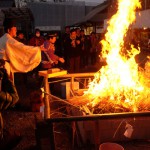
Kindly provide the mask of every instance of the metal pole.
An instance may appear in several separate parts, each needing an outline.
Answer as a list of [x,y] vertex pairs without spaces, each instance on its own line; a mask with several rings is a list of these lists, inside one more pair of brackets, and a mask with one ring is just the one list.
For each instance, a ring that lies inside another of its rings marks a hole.
[[78,121],[82,121],[97,120],[103,120],[112,119],[125,118],[129,118],[144,117],[150,117],[150,112],[129,112],[127,113],[115,113],[103,114],[99,114],[83,116],[77,116],[69,117],[65,118],[67,117],[56,118],[46,119],[46,122],[51,123],[58,122],[56,123],[61,122],[67,122]]

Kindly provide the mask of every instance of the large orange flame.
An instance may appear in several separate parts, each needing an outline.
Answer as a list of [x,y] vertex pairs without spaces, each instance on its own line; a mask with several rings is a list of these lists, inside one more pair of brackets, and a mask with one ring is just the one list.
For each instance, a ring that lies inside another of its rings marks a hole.
[[102,67],[95,75],[95,77],[93,81],[89,84],[89,88],[88,89],[84,94],[86,97],[87,95],[91,102],[89,104],[93,107],[99,103],[99,102],[104,100],[109,102],[110,103],[122,104],[123,105],[130,108],[131,111],[138,111],[138,106],[140,98],[144,95],[144,87],[140,80],[137,63],[135,61],[135,55],[137,55],[140,51],[140,49],[135,49],[132,45],[130,50],[126,50],[126,56],[123,52],[125,46],[124,43],[124,37],[125,37],[130,25],[135,21],[136,11],[136,9],[141,7],[139,0],[118,0],[118,10],[116,14],[110,19],[106,34],[105,35],[105,39],[101,41],[102,47],[102,54],[106,59],[107,65]]

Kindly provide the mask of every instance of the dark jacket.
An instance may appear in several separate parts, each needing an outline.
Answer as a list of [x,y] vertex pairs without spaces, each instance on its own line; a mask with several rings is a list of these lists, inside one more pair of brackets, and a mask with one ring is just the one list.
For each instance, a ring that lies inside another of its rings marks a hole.
[[69,37],[67,40],[66,38],[66,45],[65,49],[66,47],[65,52],[67,54],[69,58],[80,56],[80,52],[81,52],[77,44],[76,39],[75,40],[76,45],[74,48],[71,43],[72,43],[72,41]]
[[33,36],[29,41],[29,45],[32,46],[41,46],[44,42],[44,38],[40,36],[40,37]]

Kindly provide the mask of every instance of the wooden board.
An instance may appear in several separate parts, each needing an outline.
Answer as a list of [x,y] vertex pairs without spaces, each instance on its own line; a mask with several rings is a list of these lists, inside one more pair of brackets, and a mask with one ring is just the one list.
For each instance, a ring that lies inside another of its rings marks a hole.
[[58,72],[50,73],[49,74],[47,70],[43,71],[39,71],[39,76],[41,76],[49,78],[60,76],[68,74],[67,73],[67,71],[66,70],[62,70]]

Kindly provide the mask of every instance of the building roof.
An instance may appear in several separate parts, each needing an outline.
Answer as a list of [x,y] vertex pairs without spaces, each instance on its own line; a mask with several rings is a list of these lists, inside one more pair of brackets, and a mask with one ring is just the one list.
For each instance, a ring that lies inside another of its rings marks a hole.
[[1,8],[1,10],[4,14],[6,18],[10,18],[24,20],[29,20],[33,19],[32,13],[31,13],[30,9],[26,8],[20,8],[11,7],[7,8]]
[[4,8],[5,6],[5,8],[8,7],[12,7],[14,4],[14,0],[0,0],[0,8]]
[[110,3],[109,4],[106,0],[105,2],[95,7],[83,18],[78,22],[75,24],[80,24],[88,22],[96,22],[94,23],[99,22],[105,21],[103,20],[107,18],[107,8],[109,7]]
[[139,12],[136,13],[136,19],[134,23],[132,24],[132,28],[150,28],[150,18],[149,20],[150,14],[150,9],[146,9],[148,10],[143,10]]
[[[87,14],[82,21],[85,22],[87,21],[98,22],[106,17],[106,16],[102,16],[105,14],[106,15],[106,13],[100,13],[109,6],[107,5],[109,4],[107,4],[97,7]],[[101,18],[102,17],[104,18]]]
[[38,26],[48,27],[46,30],[50,30],[49,27],[51,28],[51,27],[53,28],[58,27],[58,28],[71,25],[78,21],[85,16],[85,3],[83,2],[75,2],[53,3],[49,3],[35,2],[33,3],[28,3],[28,7],[32,12],[35,19],[34,25],[40,27]]

